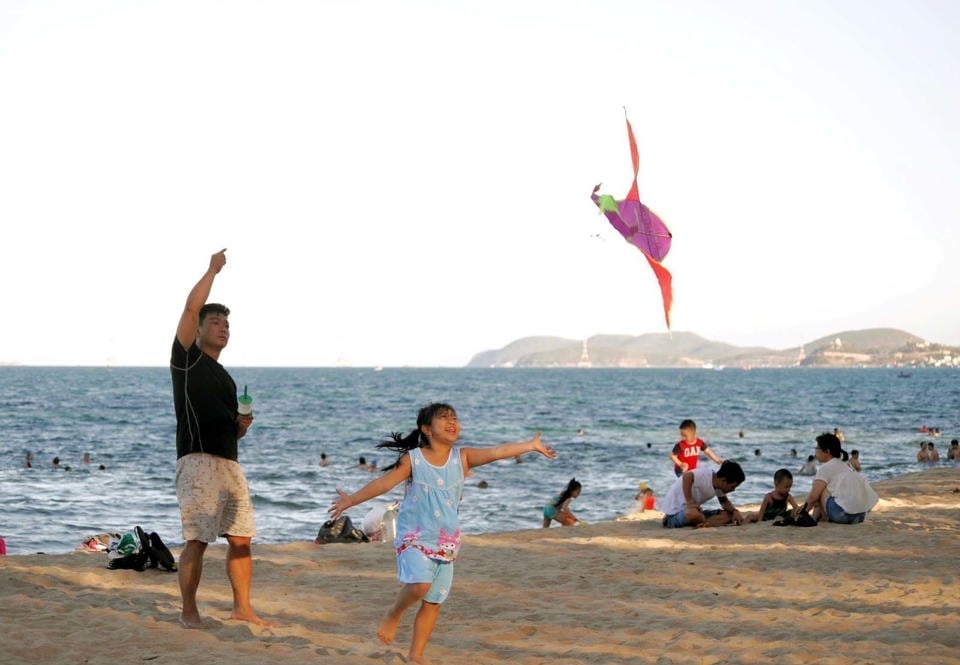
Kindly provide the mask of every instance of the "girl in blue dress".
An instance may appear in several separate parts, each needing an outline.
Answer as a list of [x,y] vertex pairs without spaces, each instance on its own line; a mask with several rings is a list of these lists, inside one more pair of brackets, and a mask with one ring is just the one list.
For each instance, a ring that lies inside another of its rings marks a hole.
[[465,478],[470,469],[495,461],[531,452],[537,452],[551,459],[556,457],[556,452],[542,442],[538,433],[529,441],[503,444],[492,448],[457,448],[455,444],[460,434],[460,426],[455,410],[447,404],[433,403],[421,409],[417,418],[417,427],[405,437],[398,433],[377,446],[399,452],[399,460],[384,469],[384,474],[353,494],[337,489],[338,497],[329,510],[333,519],[349,508],[386,493],[405,480],[406,489],[397,520],[396,548],[399,580],[404,584],[382,621],[377,633],[381,643],[392,644],[404,612],[419,601],[420,607],[415,618],[408,663],[422,663],[424,650],[435,625],[442,604],[449,594],[460,541],[458,510]]

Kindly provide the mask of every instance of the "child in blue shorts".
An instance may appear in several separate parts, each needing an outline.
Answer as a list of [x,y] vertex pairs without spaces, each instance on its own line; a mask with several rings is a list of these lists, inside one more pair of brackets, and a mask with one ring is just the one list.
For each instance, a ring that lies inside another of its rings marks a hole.
[[406,481],[405,495],[398,514],[395,544],[397,554],[398,578],[404,585],[381,622],[377,635],[382,643],[392,644],[404,612],[420,600],[420,604],[415,623],[407,662],[419,663],[452,583],[454,565],[459,549],[458,508],[466,475],[473,467],[531,452],[537,452],[551,459],[556,457],[556,452],[542,442],[538,432],[530,441],[503,444],[492,448],[458,448],[454,446],[460,434],[460,425],[455,410],[447,404],[433,403],[421,409],[417,418],[417,427],[405,437],[398,433],[377,446],[399,452],[399,460],[384,469],[385,473],[352,495],[338,489],[338,497],[329,510],[334,520],[347,509],[391,490],[401,482]]

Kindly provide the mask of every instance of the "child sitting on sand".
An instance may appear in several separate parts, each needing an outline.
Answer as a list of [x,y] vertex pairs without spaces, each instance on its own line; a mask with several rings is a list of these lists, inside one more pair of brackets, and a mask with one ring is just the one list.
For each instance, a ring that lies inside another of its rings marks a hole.
[[645,482],[641,482],[637,485],[640,491],[634,497],[635,502],[627,512],[626,515],[629,516],[637,515],[644,512],[655,510],[656,504],[656,499],[653,491]]
[[642,481],[639,485],[640,492],[635,496],[635,500],[639,505],[639,512],[644,512],[648,510],[655,510],[656,502],[654,491]]
[[560,495],[554,497],[545,506],[543,510],[543,528],[548,528],[554,519],[563,526],[572,526],[580,521],[569,511],[569,505],[572,500],[580,496],[581,488],[581,484],[573,477]]
[[525,453],[537,452],[551,459],[557,454],[542,442],[538,433],[529,441],[505,444],[490,448],[458,448],[454,446],[460,434],[460,426],[455,410],[447,404],[433,403],[421,409],[417,417],[417,427],[405,437],[398,433],[377,446],[399,452],[399,460],[384,469],[384,474],[351,495],[337,488],[338,497],[329,510],[334,520],[347,509],[388,492],[401,482],[406,482],[406,490],[397,520],[395,544],[397,555],[398,578],[404,585],[381,622],[377,634],[382,643],[392,644],[404,612],[419,601],[407,663],[423,663],[424,651],[452,583],[454,567],[460,545],[458,510],[466,475],[471,468]]
[[758,512],[747,514],[744,519],[745,523],[773,520],[777,517],[787,513],[789,508],[798,509],[798,504],[790,493],[793,482],[793,476],[789,470],[782,468],[774,473],[774,490],[766,494],[763,499]]

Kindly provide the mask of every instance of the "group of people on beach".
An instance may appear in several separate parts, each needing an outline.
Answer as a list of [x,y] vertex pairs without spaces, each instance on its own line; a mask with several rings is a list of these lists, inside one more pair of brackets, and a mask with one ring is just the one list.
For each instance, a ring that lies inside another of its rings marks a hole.
[[[251,605],[252,565],[251,541],[255,533],[253,508],[245,474],[238,462],[238,442],[250,430],[254,417],[251,411],[240,412],[236,384],[218,360],[230,338],[229,309],[221,304],[207,302],[215,279],[226,264],[226,249],[212,255],[206,271],[190,290],[172,344],[170,362],[177,427],[176,489],[185,543],[180,556],[178,578],[182,602],[180,622],[186,628],[205,627],[196,602],[207,545],[222,536],[227,540],[226,571],[234,594],[231,618],[265,625]],[[465,479],[474,467],[535,452],[551,460],[557,453],[536,434],[527,440],[487,448],[457,447],[461,431],[456,411],[450,404],[433,403],[421,408],[411,431],[394,434],[376,447],[397,456],[391,463],[378,469],[382,472],[353,493],[338,489],[328,512],[336,520],[344,511],[381,495],[404,483],[405,493],[397,516],[395,546],[400,590],[381,621],[376,634],[383,643],[392,644],[405,611],[418,604],[407,662],[424,662],[424,651],[450,591],[461,542],[458,514]],[[815,461],[819,463],[811,490],[802,506],[791,496],[793,477],[788,469],[778,469],[757,513],[742,514],[729,497],[746,479],[738,463],[720,459],[698,435],[694,421],[685,419],[680,426],[681,438],[669,454],[677,477],[660,504],[665,528],[733,525],[764,521],[808,511],[813,519],[845,524],[860,523],[879,500],[875,492],[849,462],[839,431],[816,437]],[[549,500],[543,511],[543,527],[581,523],[570,510],[570,503],[579,496],[583,485],[573,477],[562,491]],[[643,483],[636,498],[644,510],[654,508],[653,491]],[[697,465],[702,453],[720,467],[716,469]],[[720,509],[704,509],[705,502],[716,498]],[[371,464],[361,458],[357,466],[372,471]],[[330,463],[324,454],[320,465]]]
[[[799,505],[790,492],[793,482],[793,474],[783,467],[774,473],[772,490],[765,495],[757,512],[742,514],[727,496],[745,481],[745,473],[737,462],[720,460],[696,434],[696,424],[691,420],[684,420],[680,425],[681,438],[670,454],[677,478],[661,502],[660,508],[663,513],[662,526],[669,528],[736,525],[778,519],[787,516],[796,521],[806,511],[816,522],[822,519],[841,524],[861,523],[878,501],[878,497],[843,448],[838,430],[817,436],[814,458],[821,465],[816,469],[812,487],[803,505]],[[697,466],[701,452],[720,465],[718,470]],[[703,509],[704,504],[716,497],[720,509]]]

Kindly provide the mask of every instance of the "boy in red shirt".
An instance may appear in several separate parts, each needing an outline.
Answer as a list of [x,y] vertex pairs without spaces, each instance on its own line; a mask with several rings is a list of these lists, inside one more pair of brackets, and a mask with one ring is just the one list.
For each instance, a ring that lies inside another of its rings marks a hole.
[[685,471],[696,469],[701,451],[717,464],[721,464],[722,460],[718,458],[703,440],[697,437],[695,421],[687,419],[681,422],[680,427],[681,440],[674,446],[669,456],[674,465],[675,476],[680,477]]

